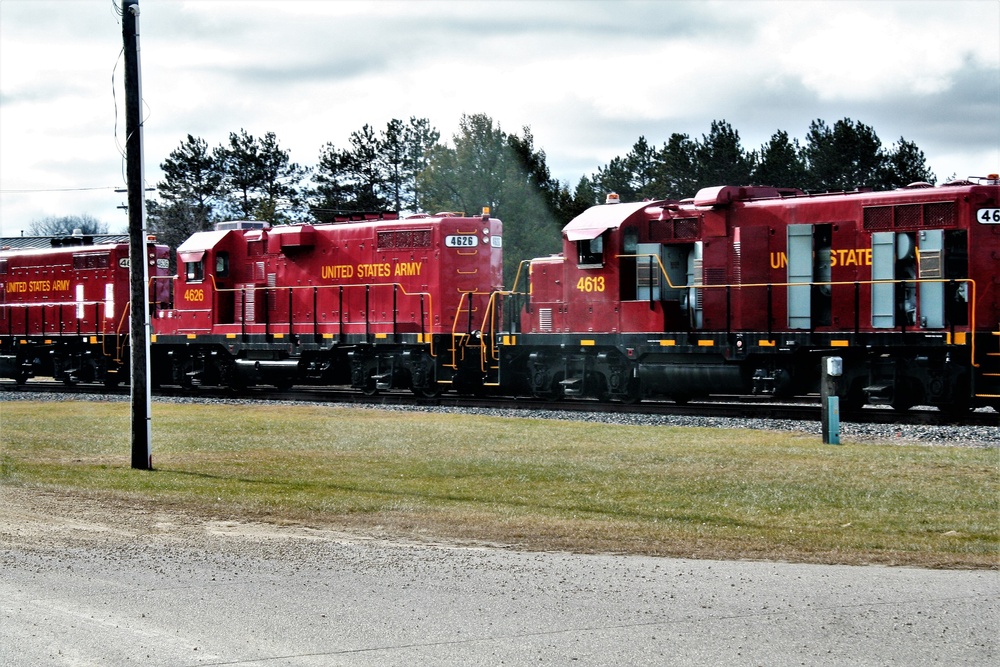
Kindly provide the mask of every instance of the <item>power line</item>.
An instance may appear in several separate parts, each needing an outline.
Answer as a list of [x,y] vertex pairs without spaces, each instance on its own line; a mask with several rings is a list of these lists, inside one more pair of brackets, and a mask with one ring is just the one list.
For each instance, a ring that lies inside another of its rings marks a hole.
[[115,186],[105,186],[101,187],[66,188],[32,189],[4,189],[0,190],[0,193],[6,194],[9,193],[39,193],[62,192],[88,191],[107,190],[113,190]]

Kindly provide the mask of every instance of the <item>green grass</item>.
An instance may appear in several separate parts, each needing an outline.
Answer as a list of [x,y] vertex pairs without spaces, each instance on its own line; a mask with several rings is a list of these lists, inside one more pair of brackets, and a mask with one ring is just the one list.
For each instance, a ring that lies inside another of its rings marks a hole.
[[997,450],[861,443],[823,446],[818,436],[746,430],[618,426],[585,423],[312,407],[153,404],[153,472],[130,469],[128,404],[7,402],[0,405],[0,484],[47,487],[75,493],[99,493],[170,506],[203,515],[382,530],[445,539],[474,539],[538,549],[564,549],[723,558],[764,558],[823,562],[908,564],[955,567],[996,567],[1000,550],[1000,471]]

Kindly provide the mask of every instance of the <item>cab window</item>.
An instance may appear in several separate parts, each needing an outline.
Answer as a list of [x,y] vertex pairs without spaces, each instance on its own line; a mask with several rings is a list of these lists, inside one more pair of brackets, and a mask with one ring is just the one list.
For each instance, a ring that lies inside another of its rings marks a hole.
[[603,266],[603,234],[593,239],[585,239],[577,241],[578,251],[578,265],[582,267],[585,266]]
[[189,282],[196,282],[204,280],[204,258],[190,262],[185,262],[185,268],[186,280]]

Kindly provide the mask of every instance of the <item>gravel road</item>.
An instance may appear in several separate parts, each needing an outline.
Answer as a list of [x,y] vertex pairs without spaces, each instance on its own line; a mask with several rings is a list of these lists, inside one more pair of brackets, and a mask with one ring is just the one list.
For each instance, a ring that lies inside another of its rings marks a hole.
[[728,562],[556,553],[526,553],[479,544],[399,542],[377,534],[354,534],[289,525],[252,524],[187,514],[165,507],[147,507],[0,485],[0,665],[254,665],[722,665],[990,665],[1000,659],[1000,577],[996,571],[954,571],[751,562]]

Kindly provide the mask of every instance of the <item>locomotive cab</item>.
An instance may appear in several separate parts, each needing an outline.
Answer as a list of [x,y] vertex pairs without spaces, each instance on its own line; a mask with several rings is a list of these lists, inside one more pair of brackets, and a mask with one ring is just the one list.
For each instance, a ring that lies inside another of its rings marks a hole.
[[234,240],[229,237],[242,233],[227,231],[211,231],[198,233],[189,238],[177,250],[177,263],[178,271],[173,309],[159,315],[173,320],[170,325],[185,333],[195,333],[208,331],[214,323],[233,323],[235,319],[235,301],[233,287]]

